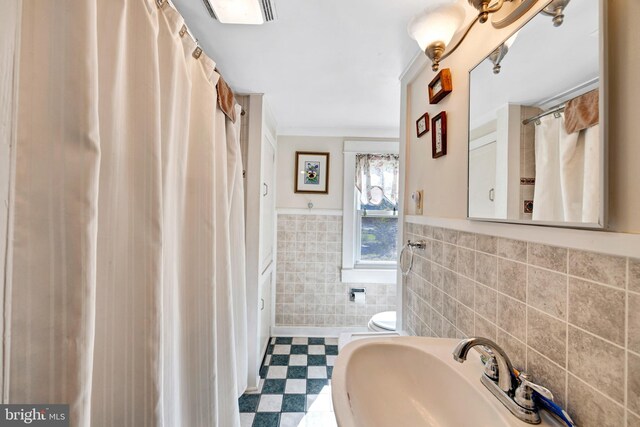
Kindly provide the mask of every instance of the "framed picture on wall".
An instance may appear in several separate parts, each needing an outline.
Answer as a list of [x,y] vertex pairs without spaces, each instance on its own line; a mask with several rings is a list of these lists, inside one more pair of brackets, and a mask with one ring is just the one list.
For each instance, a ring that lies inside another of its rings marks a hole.
[[428,85],[429,99],[429,104],[436,104],[450,93],[451,93],[453,89],[452,85],[452,81],[450,69],[446,68],[447,69],[442,69]]
[[420,137],[429,131],[429,117],[428,113],[424,113],[416,122],[416,129],[418,139]]
[[446,112],[444,111],[437,115],[432,118],[431,129],[432,127],[432,158],[437,158],[446,155],[447,151],[447,139],[446,116]]
[[328,194],[329,170],[329,152],[296,152],[295,171],[295,193],[309,193]]

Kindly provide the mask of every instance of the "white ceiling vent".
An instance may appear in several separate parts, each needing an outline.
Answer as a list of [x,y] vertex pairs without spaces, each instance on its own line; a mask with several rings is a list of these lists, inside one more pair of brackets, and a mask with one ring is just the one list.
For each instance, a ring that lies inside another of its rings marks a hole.
[[272,21],[276,19],[275,7],[272,0],[202,0],[211,17],[223,23],[230,24],[250,24],[257,25]]
[[270,0],[261,0],[264,18],[266,23],[267,22],[273,21],[276,19],[275,8],[274,3]]

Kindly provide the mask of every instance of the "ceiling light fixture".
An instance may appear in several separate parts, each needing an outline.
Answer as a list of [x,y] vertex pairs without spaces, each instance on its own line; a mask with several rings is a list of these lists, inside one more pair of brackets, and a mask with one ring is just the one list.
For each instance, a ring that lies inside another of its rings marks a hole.
[[206,6],[210,13],[220,22],[226,24],[246,24],[259,25],[265,22],[262,11],[261,5],[259,0],[204,0]]
[[[502,28],[514,22],[525,14],[538,0],[497,0],[493,3],[489,0],[467,0],[478,11],[478,15],[471,21],[453,46],[448,46],[455,34],[459,31],[465,15],[464,9],[460,5],[452,3],[430,7],[412,19],[408,27],[409,34],[415,39],[432,63],[432,71],[438,71],[440,62],[455,51],[464,40],[476,22],[485,23],[490,15],[501,10],[505,3],[510,4],[511,11],[503,18],[492,24],[497,28]],[[568,1],[566,0],[553,0],[557,1]]]

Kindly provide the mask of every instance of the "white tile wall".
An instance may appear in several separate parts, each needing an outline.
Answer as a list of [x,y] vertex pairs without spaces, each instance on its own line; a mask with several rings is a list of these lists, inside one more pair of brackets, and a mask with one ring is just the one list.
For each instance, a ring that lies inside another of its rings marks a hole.
[[[352,285],[340,282],[340,271],[342,255],[342,220],[341,216],[325,215],[302,215],[280,214],[278,218],[277,233],[276,318],[276,326],[319,326],[323,327],[366,326],[371,316],[382,311],[395,310],[396,296],[396,286],[387,284],[364,284]],[[366,291],[366,305],[358,305],[348,300],[348,292],[351,287],[364,287]]]
[[511,357],[514,367],[526,370],[537,381],[551,389],[560,404],[565,405],[576,423],[582,427],[620,426],[637,427],[640,419],[640,285],[640,260],[498,237],[410,223],[405,223],[405,239],[427,241],[426,250],[416,252],[412,273],[405,279],[403,304],[404,326],[412,335],[453,337],[484,336],[497,341]]

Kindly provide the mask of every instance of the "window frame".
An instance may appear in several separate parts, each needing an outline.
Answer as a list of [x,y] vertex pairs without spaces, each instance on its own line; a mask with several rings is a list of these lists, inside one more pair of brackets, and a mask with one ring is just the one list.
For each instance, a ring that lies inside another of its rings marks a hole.
[[[357,192],[355,187],[356,155],[365,153],[378,154],[399,154],[399,142],[395,140],[378,141],[345,141],[343,151],[344,163],[343,186],[343,244],[341,278],[343,283],[382,283],[395,284],[397,280],[397,261],[375,261],[359,262],[360,240],[360,214],[357,208]],[[399,219],[399,215],[397,211],[395,215]]]

